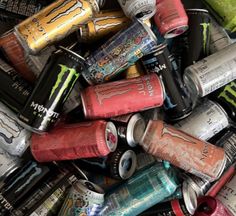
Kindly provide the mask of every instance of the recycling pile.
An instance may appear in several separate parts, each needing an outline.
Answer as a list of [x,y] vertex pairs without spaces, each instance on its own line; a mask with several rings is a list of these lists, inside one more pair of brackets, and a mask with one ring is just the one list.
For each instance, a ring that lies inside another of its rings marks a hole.
[[236,4],[234,0],[115,0],[50,0],[6,0],[0,2],[0,197],[0,216],[77,216],[81,215],[120,216],[157,216],[190,216],[232,216],[236,215],[236,80]]

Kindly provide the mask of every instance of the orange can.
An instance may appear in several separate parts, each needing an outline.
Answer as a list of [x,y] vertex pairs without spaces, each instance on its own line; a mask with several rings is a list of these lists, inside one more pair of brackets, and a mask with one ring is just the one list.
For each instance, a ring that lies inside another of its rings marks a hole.
[[174,165],[186,171],[209,181],[213,181],[217,179],[221,175],[223,171],[225,166],[226,160],[224,149],[215,146],[209,143],[194,137],[173,127],[166,124],[160,120],[154,121],[150,120],[140,143],[140,144],[146,151],[152,155],[168,161]]
[[94,13],[99,11],[99,7],[96,0],[58,0],[48,6],[33,16],[28,18],[15,27],[16,32],[19,40],[22,44],[25,49],[30,53],[35,54],[47,46],[53,43],[62,39],[79,28],[79,26],[86,23],[93,17]]

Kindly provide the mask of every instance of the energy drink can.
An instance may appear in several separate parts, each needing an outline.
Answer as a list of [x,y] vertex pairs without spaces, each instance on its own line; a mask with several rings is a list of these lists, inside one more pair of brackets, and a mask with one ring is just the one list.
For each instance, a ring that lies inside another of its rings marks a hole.
[[218,24],[215,20],[211,19],[210,36],[210,53],[212,54],[219,51],[225,47],[233,43],[232,42],[232,41],[228,35],[225,29]]
[[68,194],[58,215],[59,216],[83,215],[88,215],[93,216],[98,215],[99,212],[104,202],[104,193],[103,189],[89,181],[85,180],[80,180],[74,184],[73,185]]
[[172,38],[182,34],[183,33],[188,29],[188,18],[183,6],[181,2],[181,0],[157,0],[156,3],[156,13],[154,17],[155,22],[161,34],[166,38]]
[[208,100],[207,100],[202,104],[201,104],[195,108],[192,114],[187,118],[181,121],[176,123],[175,126],[176,127],[181,130],[198,138],[204,140],[208,140],[225,128],[229,126],[229,122],[227,113],[224,110],[220,105],[212,101]]
[[236,44],[233,44],[226,47],[220,51],[209,56],[186,68],[184,73],[184,77],[185,83],[191,91],[194,98],[203,97],[232,81],[236,78],[236,60],[235,56],[236,52]]
[[137,18],[141,20],[145,20],[149,19],[155,14],[156,10],[156,1],[154,0],[131,0],[133,1],[125,0],[118,0],[118,1],[126,16],[130,18]]
[[138,113],[134,114],[130,114],[119,116],[110,119],[112,120],[116,126],[120,143],[127,144],[132,147],[133,147],[137,146],[144,132],[146,125],[144,118]]
[[35,134],[32,136],[31,151],[35,159],[40,162],[64,160],[70,160],[82,158],[100,157],[108,155],[110,152],[114,152],[117,146],[117,132],[114,124],[110,122],[106,122],[101,120],[101,121],[88,122],[66,125],[62,127],[55,128],[52,132],[41,136]]
[[187,9],[188,21],[189,28],[188,30],[184,35],[185,44],[185,48],[183,52],[183,58],[184,68],[195,63],[196,62],[209,55],[210,43],[210,37],[211,19],[209,14],[207,10],[203,9]]
[[17,117],[15,113],[8,109],[5,105],[0,102],[0,125],[1,123],[0,132],[0,147],[12,155],[18,156],[22,156],[22,155],[28,147],[30,142],[31,133],[25,129],[17,123]]
[[112,178],[120,180],[124,180],[130,178],[134,173],[136,169],[137,165],[137,157],[135,152],[131,149],[127,147],[123,146],[118,146],[118,147],[114,152],[110,153],[107,157],[97,158],[86,159],[82,159],[78,161],[79,167],[80,167],[90,172],[97,172],[104,175],[108,176]]
[[[11,155],[4,150],[5,149],[0,148],[0,182],[2,182],[11,174],[18,169],[21,165],[21,159],[19,157]],[[1,197],[1,194],[0,196]],[[0,199],[1,201],[1,198]]]
[[140,143],[144,150],[154,156],[164,160],[168,161],[174,165],[183,169],[186,171],[206,180],[213,181],[220,177],[224,169],[226,161],[226,158],[224,150],[209,143],[205,142],[175,128],[165,124],[164,122],[159,120],[155,121],[150,120]]
[[71,51],[65,48],[60,47],[62,48],[51,57],[47,63],[32,93],[26,102],[25,106],[20,112],[18,116],[20,122],[23,126],[32,131],[38,133],[46,132],[55,124],[59,117],[63,107],[63,105],[70,93],[84,66],[84,62],[83,58]]
[[154,34],[148,26],[138,21],[134,21],[128,28],[123,30],[119,32],[111,38],[97,50],[90,55],[87,59],[88,67],[82,74],[86,81],[90,84],[94,84],[109,81],[121,72],[126,69],[140,59],[144,55],[148,54],[156,45],[156,38]]
[[169,52],[166,44],[161,44],[154,50],[149,54],[143,57],[142,61],[146,70],[150,73],[154,72],[158,74],[163,82],[165,89],[165,94],[164,109],[167,117],[169,121],[175,121],[186,117],[191,114],[192,110],[192,101],[186,87],[183,82],[182,78],[175,60],[173,56],[171,56]]
[[236,29],[236,25],[235,16],[236,10],[235,1],[233,0],[224,0],[220,1],[210,0],[204,0],[203,2],[205,3],[207,7],[221,25],[223,25],[223,27],[231,32],[234,32]]
[[0,60],[0,83],[1,83],[0,87],[0,91],[1,101],[8,105],[8,107],[9,107],[16,112],[17,112],[22,109],[26,102],[32,91],[32,86],[27,82],[10,66],[1,59]]
[[83,0],[58,0],[48,6],[33,16],[28,18],[15,27],[15,31],[18,39],[27,52],[30,53],[35,54],[47,46],[53,43],[62,39],[71,33],[77,30],[77,26],[85,23],[92,18],[94,13],[100,11],[96,0],[91,0],[87,1]]
[[104,206],[99,215],[103,215],[110,216],[115,214],[118,215],[137,215],[142,212],[173,194],[177,187],[177,183],[175,181],[170,175],[170,170],[166,170],[161,164],[157,163],[152,166],[144,170],[141,170],[132,177],[109,193],[106,197]]
[[93,42],[105,36],[112,34],[114,34],[127,26],[131,23],[131,20],[126,17],[122,11],[101,11],[100,13],[96,14],[95,14],[94,18],[80,28],[79,33],[79,37],[78,35],[79,40],[86,42]]
[[[82,91],[81,95],[84,113],[86,118],[94,119],[99,118],[107,118],[148,109],[155,107],[162,106],[164,99],[164,90],[160,79],[154,74],[150,74],[152,75],[147,75],[136,78],[125,80],[116,81],[89,87]],[[133,100],[132,104],[130,104],[130,100]],[[129,104],[129,106],[126,105]]]
[[25,52],[23,48],[17,39],[13,31],[11,30],[0,37],[0,49],[6,58],[7,59],[11,62],[13,66],[16,70],[18,72],[22,75],[23,78],[32,83],[34,82],[36,78],[35,76],[28,66],[26,62],[25,56]]
[[234,81],[221,88],[217,91],[213,93],[213,97],[225,110],[231,119],[234,121],[236,120],[236,81]]
[[204,196],[206,197],[200,197],[198,200],[198,208],[196,212],[195,211],[195,216],[232,216],[232,214],[230,212],[222,202],[214,198],[209,196]]
[[139,61],[138,61],[133,65],[132,65],[123,72],[122,74],[125,79],[127,79],[139,77],[146,74],[144,69]]

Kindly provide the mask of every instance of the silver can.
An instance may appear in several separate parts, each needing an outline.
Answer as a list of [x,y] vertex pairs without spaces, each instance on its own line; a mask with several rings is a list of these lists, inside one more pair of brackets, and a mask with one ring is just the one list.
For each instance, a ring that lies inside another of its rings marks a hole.
[[0,101],[0,147],[12,155],[21,156],[29,146],[31,136],[31,132],[30,132],[18,124],[16,115],[2,103]]
[[208,100],[202,104],[197,107],[196,108],[189,117],[175,124],[175,127],[202,140],[208,140],[216,134],[218,133],[229,125],[228,115],[220,105],[212,101]]
[[126,16],[130,18],[137,18],[141,20],[145,20],[149,19],[155,14],[156,10],[156,0],[118,0],[118,1]]
[[220,51],[209,56],[186,68],[184,74],[184,79],[185,83],[189,89],[192,94],[192,98],[193,96],[195,100],[199,97],[203,97],[209,94],[230,82],[236,79],[236,43],[233,44],[226,47]]
[[224,48],[225,47],[233,43],[232,42],[232,41],[223,27],[220,26],[216,21],[212,20],[210,28],[210,51],[212,54],[217,52]]

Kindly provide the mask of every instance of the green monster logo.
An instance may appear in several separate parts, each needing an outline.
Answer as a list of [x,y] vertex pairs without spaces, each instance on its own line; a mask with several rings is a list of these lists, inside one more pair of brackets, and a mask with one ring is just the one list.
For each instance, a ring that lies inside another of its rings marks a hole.
[[71,86],[68,92],[63,101],[64,102],[66,100],[74,85],[79,76],[79,75],[74,68],[68,68],[67,66],[60,64],[59,65],[61,68],[61,70],[57,77],[57,80],[51,91],[51,93],[49,99],[50,100],[62,81],[62,79],[65,73],[68,72],[69,72],[69,74],[64,82],[56,96],[55,100],[57,103],[60,99],[65,90],[67,89],[70,83],[74,76],[75,76],[73,83],[69,86]]
[[[223,98],[229,103],[235,107],[236,107],[236,101],[233,99],[231,98],[236,98],[236,83],[234,82],[232,82],[226,86],[223,91],[219,94],[218,98],[222,98],[221,97]],[[229,96],[232,95],[231,97]]]
[[203,23],[199,24],[203,27],[203,50],[206,55],[207,40],[207,35],[208,29],[210,25],[210,23]]

